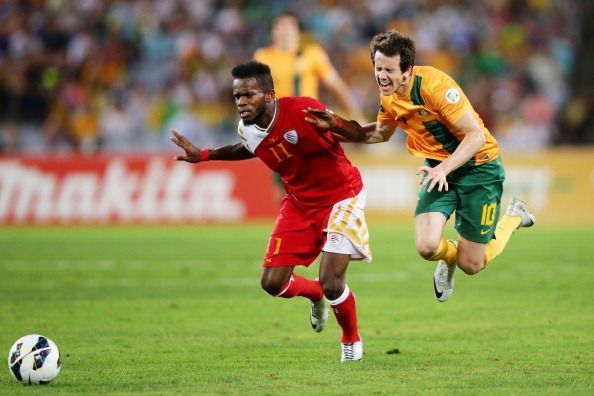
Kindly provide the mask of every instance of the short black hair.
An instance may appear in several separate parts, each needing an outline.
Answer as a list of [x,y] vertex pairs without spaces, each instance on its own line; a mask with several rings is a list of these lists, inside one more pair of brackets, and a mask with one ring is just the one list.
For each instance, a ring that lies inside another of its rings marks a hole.
[[265,91],[269,91],[274,90],[274,85],[269,66],[263,63],[255,61],[250,61],[236,65],[231,72],[232,76],[236,79],[243,79],[252,77],[256,79],[260,87]]
[[389,31],[375,35],[372,40],[370,45],[371,59],[374,64],[375,62],[375,53],[379,51],[383,54],[390,57],[400,55],[400,68],[403,73],[405,71],[410,67],[414,66],[415,56],[415,45],[413,40],[407,36],[395,30],[389,30]]

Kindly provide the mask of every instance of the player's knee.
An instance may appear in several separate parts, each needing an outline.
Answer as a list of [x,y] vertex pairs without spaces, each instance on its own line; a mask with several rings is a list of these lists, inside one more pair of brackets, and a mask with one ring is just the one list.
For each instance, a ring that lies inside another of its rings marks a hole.
[[263,290],[267,293],[272,296],[277,296],[282,290],[284,286],[285,285],[273,279],[263,277],[261,280],[261,286]]
[[418,243],[417,242],[416,248],[419,255],[425,259],[429,260],[430,259],[435,255],[439,247],[439,240],[436,244],[430,241],[423,241]]
[[335,300],[341,296],[344,289],[342,282],[337,279],[331,280],[320,281],[321,286],[325,297],[329,300]]
[[458,257],[458,267],[464,272],[468,275],[473,275],[479,272],[484,269],[484,259],[478,260],[480,259]]

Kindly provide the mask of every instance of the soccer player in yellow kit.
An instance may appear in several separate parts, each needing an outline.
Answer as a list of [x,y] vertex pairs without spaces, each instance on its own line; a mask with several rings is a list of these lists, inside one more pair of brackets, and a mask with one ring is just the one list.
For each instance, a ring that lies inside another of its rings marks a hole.
[[[415,215],[415,242],[418,253],[427,260],[438,261],[433,281],[436,299],[442,303],[451,296],[454,285],[454,272],[457,265],[468,275],[477,274],[503,251],[513,232],[520,227],[531,227],[536,219],[527,209],[524,201],[513,197],[504,215],[499,219],[505,173],[499,153],[498,143],[489,132],[457,83],[444,72],[429,66],[414,66],[415,48],[412,39],[394,30],[375,35],[371,43],[371,56],[381,96],[381,103],[376,122],[363,126],[354,121],[347,121],[328,111],[308,109],[308,121],[331,130],[349,140],[370,143],[387,142],[399,126],[407,135],[407,148],[411,154],[424,159],[424,164],[418,171],[422,178]],[[447,241],[443,235],[446,221],[456,211],[455,227],[459,235],[457,241]]]
[[321,84],[335,97],[352,119],[363,120],[362,113],[351,95],[347,86],[332,64],[328,55],[322,47],[315,43],[303,39],[298,16],[294,12],[286,11],[274,18],[271,29],[271,45],[257,49],[254,53],[254,60],[264,63],[270,66],[275,85],[276,97],[295,96],[306,96],[320,99],[319,89]]

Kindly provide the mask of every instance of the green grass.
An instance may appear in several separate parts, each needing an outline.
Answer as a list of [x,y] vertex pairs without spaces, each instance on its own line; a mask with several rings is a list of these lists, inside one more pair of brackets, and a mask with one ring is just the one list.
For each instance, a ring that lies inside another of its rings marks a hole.
[[[6,368],[0,378],[0,394],[233,394],[242,395],[311,394],[332,395],[347,394],[564,395],[594,394],[594,229],[552,229],[542,225],[516,233],[505,251],[486,271],[472,277],[458,273],[454,295],[445,305],[434,301],[431,279],[434,266],[416,257],[410,227],[370,224],[375,262],[352,264],[348,274],[349,284],[357,296],[360,328],[365,347],[365,357],[362,363],[344,364],[339,363],[339,329],[332,317],[324,333],[313,333],[308,322],[308,303],[301,299],[285,300],[268,297],[259,287],[260,264],[271,225],[154,227],[78,227],[0,228],[0,351],[6,355],[13,342],[21,335],[38,332],[56,341],[63,355],[62,373],[52,384],[44,387],[26,387],[13,380]],[[314,278],[319,265],[298,272]]]

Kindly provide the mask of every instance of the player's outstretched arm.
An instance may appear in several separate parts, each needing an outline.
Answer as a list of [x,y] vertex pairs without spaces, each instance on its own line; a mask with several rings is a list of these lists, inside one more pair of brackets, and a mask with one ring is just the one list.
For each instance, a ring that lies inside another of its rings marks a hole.
[[315,117],[307,117],[304,119],[316,127],[323,130],[330,130],[348,141],[369,144],[381,143],[389,140],[396,130],[394,126],[375,122],[364,125],[360,125],[357,121],[352,120],[348,121],[338,116],[329,110],[324,110],[312,108],[307,108],[304,112]]
[[330,131],[345,138],[347,141],[356,142],[363,142],[366,138],[366,127],[361,126],[358,122],[353,120],[348,121],[338,116],[331,111],[326,109],[325,110],[308,107],[309,108],[303,110],[303,112],[312,116],[305,116],[305,120],[320,130],[325,130]]
[[201,149],[192,144],[188,139],[176,130],[172,130],[171,141],[184,150],[185,155],[178,155],[174,157],[175,160],[193,163],[201,162],[211,160],[224,160],[228,161],[249,159],[256,156],[250,152],[240,143],[220,147],[216,149],[211,149],[205,148]]

